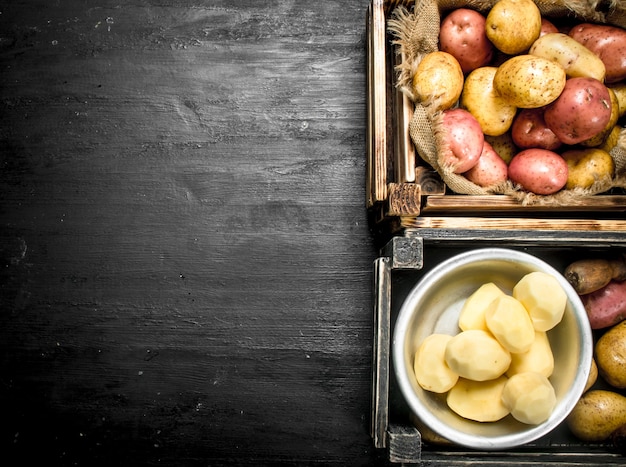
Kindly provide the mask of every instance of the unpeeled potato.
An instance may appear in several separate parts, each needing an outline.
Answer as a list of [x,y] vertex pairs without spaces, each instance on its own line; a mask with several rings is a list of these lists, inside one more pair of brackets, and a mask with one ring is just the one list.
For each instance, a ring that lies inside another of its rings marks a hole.
[[493,85],[497,93],[510,105],[520,108],[538,108],[550,104],[558,98],[565,87],[567,80],[565,70],[558,64],[547,59],[527,54],[511,57],[499,66],[494,76]]
[[573,149],[563,152],[561,155],[566,162],[568,167],[568,174],[565,188],[569,189],[580,188],[590,188],[595,182],[612,178],[614,171],[614,163],[613,159],[609,153],[599,148],[585,148],[583,149]]
[[466,77],[460,103],[462,107],[469,111],[478,121],[485,135],[496,136],[503,134],[510,128],[517,111],[516,107],[508,103],[495,89],[493,83],[494,77],[498,69],[497,67],[486,66],[475,69]]
[[415,93],[418,99],[425,104],[432,104],[436,108],[442,110],[451,108],[458,100],[462,92],[464,81],[464,76],[460,64],[451,54],[441,51],[437,51],[426,54],[418,65],[412,82]]
[[595,346],[595,356],[599,373],[607,383],[616,388],[622,389],[626,388],[626,321],[623,321],[612,327],[599,338]]
[[486,18],[486,33],[488,38],[498,49],[506,54],[513,55],[527,51],[540,34],[541,30],[541,13],[533,0],[500,0],[491,8]]
[[582,441],[595,442],[606,440],[617,429],[626,423],[626,397],[612,391],[596,389],[587,392],[581,397],[568,416],[566,422],[569,428],[576,437]]

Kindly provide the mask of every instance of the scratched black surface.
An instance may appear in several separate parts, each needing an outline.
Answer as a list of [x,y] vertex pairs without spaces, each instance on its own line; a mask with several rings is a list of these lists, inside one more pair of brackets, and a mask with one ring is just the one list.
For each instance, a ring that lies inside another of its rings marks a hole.
[[129,2],[64,0],[0,1],[0,380],[2,452],[21,461],[41,455],[48,465],[241,465],[312,464],[365,465],[384,462],[368,436],[372,344],[371,277],[375,253],[365,214],[365,16],[368,2],[145,0]]

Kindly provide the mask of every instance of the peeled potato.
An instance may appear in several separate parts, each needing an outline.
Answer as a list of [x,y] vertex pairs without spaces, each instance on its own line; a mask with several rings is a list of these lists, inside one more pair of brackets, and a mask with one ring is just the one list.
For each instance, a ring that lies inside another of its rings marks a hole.
[[480,382],[461,378],[457,383],[450,391],[447,396],[447,403],[451,410],[465,418],[481,422],[491,422],[499,420],[509,414],[509,410],[502,401],[502,395],[507,379],[504,375],[499,378]]
[[444,355],[447,344],[453,336],[442,334],[431,334],[421,344],[416,352],[414,362],[414,372],[419,385],[425,390],[437,393],[444,393],[451,389],[456,383],[458,379],[458,375],[451,370],[445,362]]
[[485,283],[470,295],[463,305],[459,317],[459,328],[464,331],[472,329],[488,330],[485,320],[485,311],[491,302],[496,298],[505,294],[498,286],[493,283]]
[[548,331],[558,324],[562,319],[567,301],[567,297],[565,292],[558,281],[555,277],[547,273],[539,271],[535,271],[527,274],[513,287],[513,297],[520,301],[528,311],[532,322],[535,329],[539,331]]
[[528,350],[524,352],[511,354],[511,363],[506,373],[509,378],[516,374],[527,372],[534,372],[539,373],[546,377],[550,377],[554,369],[554,358],[550,343],[546,332],[538,331],[534,331],[535,337],[532,344]]
[[512,416],[517,420],[523,423],[530,424],[539,424],[547,420],[554,409],[556,405],[556,395],[553,387],[547,378],[543,375],[533,372],[527,372],[523,373],[519,373],[509,378],[504,387],[502,394],[502,402],[509,409]]
[[485,320],[488,328],[502,346],[510,352],[525,352],[530,348],[535,338],[535,329],[526,308],[515,298],[505,294],[503,294],[492,301],[485,312]]
[[483,381],[497,378],[504,374],[511,362],[511,355],[491,334],[482,330],[463,331],[452,338],[447,344],[444,356],[446,362],[451,369],[461,377],[477,381]]

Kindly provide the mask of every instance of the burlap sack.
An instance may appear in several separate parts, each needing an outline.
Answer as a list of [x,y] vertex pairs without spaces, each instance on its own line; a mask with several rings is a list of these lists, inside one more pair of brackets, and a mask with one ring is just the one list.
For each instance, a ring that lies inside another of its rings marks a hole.
[[[395,8],[388,22],[388,28],[398,46],[398,52],[404,55],[405,59],[397,68],[397,86],[415,102],[415,111],[409,127],[411,137],[421,158],[436,170],[450,189],[458,194],[505,194],[512,195],[524,204],[537,204],[557,206],[583,204],[587,198],[617,188],[626,188],[626,129],[622,129],[618,145],[611,152],[615,165],[615,176],[609,180],[598,180],[590,189],[563,190],[553,195],[543,196],[526,192],[508,181],[498,186],[483,188],[471,182],[461,175],[454,174],[449,168],[440,163],[440,155],[446,150],[441,128],[441,112],[435,111],[436,103],[418,101],[413,93],[411,84],[414,71],[425,54],[438,50],[438,40],[440,20],[450,10],[463,7],[473,8],[486,14],[497,0],[416,0],[412,9],[401,6]],[[600,2],[596,0],[535,0],[542,14],[549,18],[572,18],[572,21],[590,21],[615,25],[626,28],[626,2],[615,0]]]

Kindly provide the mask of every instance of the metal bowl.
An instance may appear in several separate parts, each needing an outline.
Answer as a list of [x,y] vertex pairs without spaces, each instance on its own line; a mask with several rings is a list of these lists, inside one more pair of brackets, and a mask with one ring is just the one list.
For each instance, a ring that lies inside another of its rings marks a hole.
[[[514,447],[536,440],[556,428],[568,415],[582,394],[589,374],[593,352],[592,335],[585,309],[577,293],[559,272],[541,259],[526,253],[504,248],[486,248],[461,253],[443,262],[427,273],[411,291],[402,305],[394,329],[392,348],[393,363],[399,387],[409,407],[426,426],[442,437],[457,444],[475,449],[498,450]],[[462,418],[447,407],[445,394],[437,394],[423,390],[416,381],[413,368],[414,354],[423,340],[432,333],[458,334],[458,315],[465,300],[484,283],[493,282],[509,295],[519,279],[532,271],[542,271],[556,276],[567,295],[566,309],[562,321],[548,333],[555,361],[555,368],[550,380],[555,389],[558,404],[548,420],[538,425],[529,425],[517,421],[510,415],[496,422],[481,423]]]

